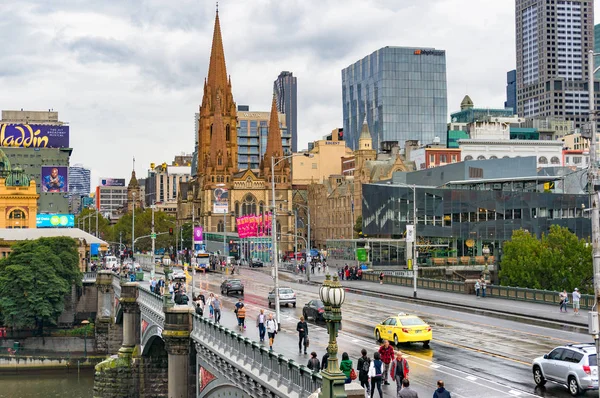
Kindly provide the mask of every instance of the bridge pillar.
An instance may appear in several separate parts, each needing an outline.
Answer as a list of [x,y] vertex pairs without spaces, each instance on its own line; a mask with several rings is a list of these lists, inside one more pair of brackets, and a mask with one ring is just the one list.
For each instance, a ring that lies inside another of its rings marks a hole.
[[138,290],[138,283],[134,282],[129,282],[121,285],[121,296],[119,299],[121,305],[123,309],[123,340],[121,348],[119,350],[119,356],[124,357],[131,357],[136,344],[136,332],[139,328],[139,325],[135,321],[139,319],[137,315],[139,310],[137,302]]
[[168,355],[168,398],[188,398],[189,384],[190,351],[191,343],[190,336],[192,328],[192,318],[191,314],[193,309],[189,307],[165,307],[165,326],[162,335]]
[[96,282],[98,298],[98,303],[95,327],[96,351],[100,353],[108,353],[109,349],[109,332],[110,326],[113,321],[114,313],[114,290],[112,285],[113,275],[111,271],[99,271],[96,278]]

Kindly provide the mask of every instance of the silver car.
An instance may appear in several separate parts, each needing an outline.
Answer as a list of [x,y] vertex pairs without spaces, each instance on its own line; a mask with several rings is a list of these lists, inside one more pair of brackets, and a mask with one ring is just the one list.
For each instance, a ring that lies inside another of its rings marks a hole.
[[[279,301],[280,305],[284,305],[292,304],[296,308],[296,294],[291,288],[287,287],[279,287]],[[268,295],[268,306],[275,305],[275,294],[273,289]]]
[[534,381],[540,387],[545,385],[547,380],[567,386],[571,395],[576,396],[588,390],[598,390],[598,373],[596,349],[594,344],[570,344],[555,348],[550,353],[535,359],[532,366]]

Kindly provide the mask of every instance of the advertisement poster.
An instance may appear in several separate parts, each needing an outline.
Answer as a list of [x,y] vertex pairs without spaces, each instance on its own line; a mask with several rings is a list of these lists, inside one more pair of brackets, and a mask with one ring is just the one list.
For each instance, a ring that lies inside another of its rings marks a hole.
[[227,188],[222,188],[220,187],[213,190],[213,213],[219,214],[223,214],[228,212],[228,192]]
[[69,148],[69,126],[34,125],[24,124],[0,124],[0,146],[4,147],[47,148]]
[[194,227],[194,242],[202,242],[203,240],[203,227],[201,226],[199,227]]
[[102,178],[100,182],[101,187],[102,186],[108,186],[125,187],[125,179],[115,178]]
[[36,214],[36,228],[52,228],[63,227],[70,228],[74,227],[75,217],[73,214]]
[[64,166],[42,166],[42,192],[68,192],[68,167]]

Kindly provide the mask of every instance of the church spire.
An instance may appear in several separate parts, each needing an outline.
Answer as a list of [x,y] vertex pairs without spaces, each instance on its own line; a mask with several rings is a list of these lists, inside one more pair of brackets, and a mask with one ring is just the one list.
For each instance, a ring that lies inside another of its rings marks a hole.
[[215,96],[220,89],[222,94],[225,94],[228,86],[228,80],[225,59],[218,11],[218,7],[215,20],[210,59],[208,73],[208,85],[212,88],[212,92]]
[[[273,95],[268,132],[267,145],[263,160],[263,169],[267,167],[270,171],[271,163],[271,157],[276,157],[275,162],[284,155],[283,151],[282,140],[276,103],[276,97]],[[280,163],[276,169],[281,169],[286,161]]]
[[359,149],[372,149],[372,137],[370,133],[367,121],[366,114],[365,116],[360,136],[359,137]]
[[217,96],[215,107],[215,111],[210,142],[210,162],[212,167],[220,170],[224,169],[227,164],[227,149],[224,125],[223,122],[221,106],[221,98]]

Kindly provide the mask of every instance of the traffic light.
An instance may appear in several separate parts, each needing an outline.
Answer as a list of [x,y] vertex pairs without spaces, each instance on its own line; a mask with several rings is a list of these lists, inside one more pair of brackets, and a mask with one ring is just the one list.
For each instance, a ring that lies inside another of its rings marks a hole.
[[343,129],[339,129],[338,132],[338,141],[342,141],[344,140],[344,136]]
[[173,235],[174,231],[172,227],[170,228],[169,229],[169,235]]

